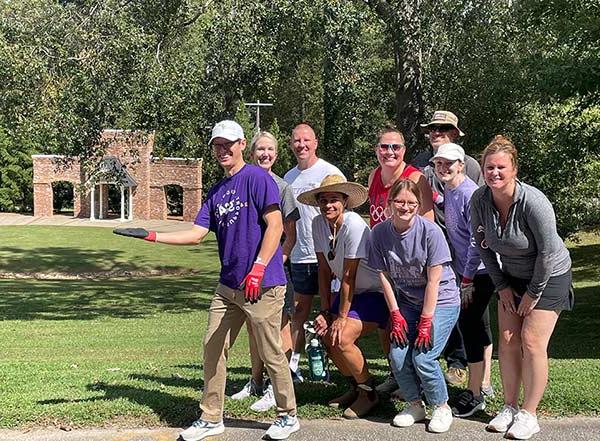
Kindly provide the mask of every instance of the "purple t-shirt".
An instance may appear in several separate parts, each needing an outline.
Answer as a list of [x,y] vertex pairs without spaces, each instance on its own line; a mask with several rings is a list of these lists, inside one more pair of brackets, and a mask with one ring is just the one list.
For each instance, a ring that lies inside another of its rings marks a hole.
[[[263,217],[265,210],[272,205],[279,206],[280,198],[278,188],[272,177],[258,166],[245,164],[240,171],[230,177],[226,177],[209,190],[206,199],[195,220],[195,224],[215,232],[217,240],[221,265],[220,282],[232,289],[238,289],[251,268],[259,252],[266,227]],[[286,285],[281,248],[279,246],[265,270],[262,286],[267,287]]]
[[464,180],[458,187],[451,189],[446,187],[444,193],[444,209],[445,223],[450,243],[454,250],[455,254],[454,267],[459,274],[472,280],[477,272],[485,272],[485,268],[481,260],[477,244],[475,242],[471,233],[471,211],[470,204],[471,196],[478,187],[469,177],[465,176]]
[[416,216],[414,223],[405,233],[399,233],[393,226],[391,218],[375,226],[372,231],[371,238],[371,246],[369,254],[369,266],[377,270],[388,272],[394,284],[397,298],[399,302],[406,302],[422,307],[427,281],[427,267],[438,265],[442,265],[442,274],[439,287],[437,306],[459,305],[459,291],[455,275],[450,265],[451,259],[450,251],[444,235],[440,227],[434,223],[424,219],[420,216]]

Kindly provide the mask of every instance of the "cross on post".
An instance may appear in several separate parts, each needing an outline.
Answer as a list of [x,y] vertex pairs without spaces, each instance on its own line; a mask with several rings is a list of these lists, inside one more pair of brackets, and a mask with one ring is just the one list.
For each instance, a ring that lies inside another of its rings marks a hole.
[[270,107],[274,105],[271,103],[261,103],[258,99],[257,102],[253,103],[246,103],[245,106],[250,107],[256,107],[256,122],[255,126],[257,132],[260,132],[260,111],[261,107]]

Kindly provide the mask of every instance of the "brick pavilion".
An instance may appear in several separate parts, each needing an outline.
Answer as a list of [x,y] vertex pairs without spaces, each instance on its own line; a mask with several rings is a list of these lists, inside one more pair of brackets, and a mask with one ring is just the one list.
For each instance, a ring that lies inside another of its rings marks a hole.
[[153,158],[154,134],[143,135],[138,132],[118,130],[103,130],[100,143],[106,146],[105,154],[91,173],[87,174],[82,170],[78,158],[68,158],[58,155],[33,155],[34,216],[53,216],[53,182],[66,181],[73,184],[73,207],[74,217],[97,219],[104,219],[108,217],[108,186],[116,185],[120,192],[120,217],[122,221],[136,219],[167,219],[168,211],[165,187],[172,185],[180,186],[183,194],[183,221],[193,221],[201,205],[202,187],[202,159],[164,158]]

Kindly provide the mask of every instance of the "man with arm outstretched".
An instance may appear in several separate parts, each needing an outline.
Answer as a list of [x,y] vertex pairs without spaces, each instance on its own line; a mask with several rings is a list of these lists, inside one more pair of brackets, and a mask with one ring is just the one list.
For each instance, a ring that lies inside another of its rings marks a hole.
[[216,158],[227,176],[210,189],[192,228],[182,232],[160,233],[138,229],[117,229],[114,233],[168,244],[191,245],[200,243],[210,230],[216,234],[221,265],[220,279],[209,309],[208,327],[204,342],[204,390],[201,403],[202,416],[179,435],[186,441],[196,441],[224,432],[223,413],[228,352],[246,319],[250,321],[257,340],[259,352],[272,382],[278,413],[277,419],[266,432],[266,439],[285,439],[299,428],[296,412],[295,394],[286,356],[283,351],[279,332],[286,284],[279,241],[283,230],[278,188],[271,176],[259,167],[245,163],[242,154],[246,146],[243,130],[235,121],[224,120],[214,126],[210,143]]

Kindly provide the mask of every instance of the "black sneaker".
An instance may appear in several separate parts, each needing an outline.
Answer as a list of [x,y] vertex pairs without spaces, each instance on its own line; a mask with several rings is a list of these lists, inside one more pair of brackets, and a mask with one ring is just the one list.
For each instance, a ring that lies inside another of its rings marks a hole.
[[458,396],[456,404],[452,406],[452,412],[454,416],[459,417],[468,417],[472,415],[479,410],[485,410],[485,402],[482,396],[475,397],[470,390],[466,390]]

